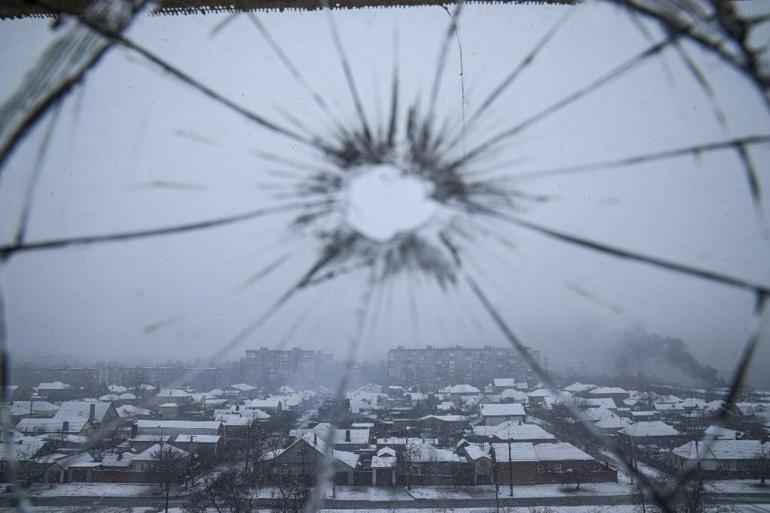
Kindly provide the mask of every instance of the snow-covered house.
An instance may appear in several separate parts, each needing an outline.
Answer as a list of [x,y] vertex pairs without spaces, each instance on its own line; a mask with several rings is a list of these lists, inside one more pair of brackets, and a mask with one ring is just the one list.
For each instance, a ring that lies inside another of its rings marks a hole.
[[117,426],[119,417],[115,408],[111,403],[80,401],[65,401],[58,409],[52,418],[24,418],[16,426],[17,431],[27,434],[35,434],[58,433],[65,435],[87,435],[102,425],[111,426],[114,430]]
[[193,394],[182,389],[162,389],[153,397],[153,401],[156,405],[174,403],[181,405],[189,404],[194,401],[194,396]]
[[216,456],[222,448],[224,441],[224,437],[217,435],[206,435],[184,434],[180,434],[173,438],[172,444],[176,447],[184,450],[190,454],[197,454],[203,456]]
[[77,389],[70,385],[59,381],[52,382],[43,382],[33,389],[38,395],[45,398],[49,401],[55,402],[69,399],[77,397]]
[[458,453],[463,454],[466,458],[471,467],[473,477],[472,482],[473,485],[491,484],[494,482],[493,478],[494,462],[493,464],[492,446],[487,443],[471,443],[464,439],[457,443]]
[[548,389],[539,388],[527,393],[530,405],[536,407],[544,405],[546,398],[552,397],[553,395]]
[[710,442],[704,441],[690,441],[674,449],[666,455],[669,462],[674,469],[682,469],[696,461],[700,458],[699,466],[705,477],[717,479],[735,479],[770,478],[770,442],[763,443],[757,440],[716,439]]
[[467,420],[466,416],[454,414],[448,414],[446,415],[428,415],[417,419],[416,423],[420,430],[429,432],[434,435],[446,435],[461,432],[465,427]]
[[[40,459],[46,445],[46,441],[42,437],[30,436],[15,434],[9,448],[11,456],[16,461],[17,465],[25,465],[32,466],[45,465],[45,462]],[[6,461],[6,452],[2,451],[0,455],[0,482],[7,482],[7,471],[8,461]],[[45,472],[45,467],[40,467],[41,479]]]
[[515,389],[505,389],[500,394],[500,398],[501,402],[516,402],[521,404],[526,405],[528,401],[528,396],[525,392]]
[[152,467],[159,464],[164,457],[170,457],[186,459],[190,456],[188,452],[168,444],[155,444],[144,451],[132,457],[128,469],[133,472],[141,473],[146,478],[144,479],[138,476],[134,478],[136,482],[147,482],[152,471]]
[[515,389],[516,385],[516,380],[513,378],[494,378],[492,384],[494,393],[500,393],[505,390],[510,389]]
[[397,451],[398,457],[403,459],[404,463],[400,468],[401,473],[399,477],[407,486],[416,485],[454,485],[463,483],[468,474],[468,461],[454,451],[437,447],[432,444],[416,439]]
[[468,384],[458,384],[445,387],[439,390],[439,393],[449,397],[454,402],[461,402],[463,397],[476,396],[481,394],[481,391],[475,386]]
[[638,449],[647,450],[654,452],[663,448],[672,448],[682,442],[682,434],[677,430],[671,426],[661,421],[652,421],[648,422],[639,422],[633,423],[618,431],[619,441],[628,447],[633,447]]
[[485,425],[492,426],[500,424],[507,421],[520,422],[524,422],[526,415],[524,408],[521,403],[500,403],[496,404],[482,404],[479,411]]
[[169,420],[137,420],[136,427],[134,435],[167,436],[175,437],[181,434],[194,435],[213,435],[224,436],[224,428],[222,422],[216,421]]
[[521,443],[497,443],[492,445],[497,467],[498,482],[502,484],[534,484],[559,483],[616,482],[618,477],[615,471],[569,443],[547,443],[543,444]]
[[376,455],[372,457],[371,463],[372,475],[372,486],[395,486],[397,477],[396,471],[397,463],[397,453],[393,448],[387,447],[383,447],[377,451]]
[[[305,476],[312,482],[328,449],[322,435],[311,431],[296,440],[287,447],[276,452],[272,459],[273,471],[281,475],[288,475]],[[333,460],[334,480],[336,484],[354,485],[355,472],[359,463],[359,455],[353,452],[344,451],[330,448]]]

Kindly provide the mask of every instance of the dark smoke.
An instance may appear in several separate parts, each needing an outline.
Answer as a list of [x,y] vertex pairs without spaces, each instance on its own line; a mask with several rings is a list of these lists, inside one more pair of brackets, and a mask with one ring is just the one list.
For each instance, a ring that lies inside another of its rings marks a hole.
[[723,385],[724,383],[717,370],[709,366],[701,364],[690,352],[686,343],[681,339],[659,335],[637,327],[623,334],[615,350],[615,369],[618,374],[637,374],[641,376],[656,377],[667,382],[673,378],[679,378],[674,374],[678,371],[704,385]]

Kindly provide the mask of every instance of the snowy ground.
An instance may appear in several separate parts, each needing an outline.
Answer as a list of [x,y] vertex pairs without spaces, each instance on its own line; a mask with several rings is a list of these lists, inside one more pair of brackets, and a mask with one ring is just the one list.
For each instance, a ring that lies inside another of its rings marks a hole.
[[765,487],[759,486],[759,480],[755,479],[751,480],[731,480],[713,481],[708,483],[707,486],[716,492],[727,493],[749,493],[770,494],[770,480],[767,481]]
[[[550,507],[546,510],[542,507],[530,508],[526,507],[506,508],[501,508],[501,513],[638,513],[637,506],[627,505],[629,506],[570,506]],[[48,507],[32,507],[30,512],[37,513],[156,513],[160,510],[153,508],[136,507],[132,508],[98,507],[60,507],[56,508]],[[396,513],[494,513],[494,508],[471,508],[445,509],[398,509]],[[770,504],[748,504],[732,506],[729,513],[762,513],[770,510]],[[319,513],[393,513],[392,509],[341,510],[323,509]],[[178,508],[169,508],[169,513],[186,513],[184,509]],[[10,513],[17,510],[9,508],[0,508],[0,513]],[[258,510],[254,513],[274,513],[270,510]]]
[[30,489],[30,495],[45,497],[81,496],[100,497],[108,496],[111,497],[136,497],[157,494],[158,487],[152,485],[142,484],[102,483],[65,483],[67,484],[46,485]]
[[[589,495],[601,495],[605,496],[618,495],[628,495],[633,493],[633,488],[625,484],[619,483],[591,483],[581,485],[580,490],[575,490],[574,485],[549,484],[545,485],[513,485],[513,497],[551,497]],[[416,499],[470,499],[495,498],[494,486],[470,486],[468,487],[413,487],[409,489],[409,494]],[[501,485],[499,493],[501,498],[509,498],[509,488]]]
[[[449,499],[490,499],[495,497],[494,486],[426,487],[396,488],[353,486],[337,486],[334,491],[334,499],[346,501],[370,501],[374,502]],[[37,486],[30,491],[32,496],[47,497],[64,497],[79,496],[102,497],[138,497],[158,494],[157,486],[142,484],[93,483],[69,483],[64,484]],[[514,485],[513,497],[552,497],[590,495],[611,496],[633,494],[635,489],[629,483],[628,476],[619,473],[621,483],[585,483],[578,492],[573,485]],[[765,487],[760,487],[758,480],[728,480],[711,482],[707,485],[715,492],[730,493],[745,493],[770,494],[770,483]],[[261,498],[277,498],[281,496],[278,488],[260,488],[255,495]],[[509,498],[509,488],[501,485],[499,494],[501,498]],[[325,494],[327,498],[332,499],[332,491],[330,488]]]

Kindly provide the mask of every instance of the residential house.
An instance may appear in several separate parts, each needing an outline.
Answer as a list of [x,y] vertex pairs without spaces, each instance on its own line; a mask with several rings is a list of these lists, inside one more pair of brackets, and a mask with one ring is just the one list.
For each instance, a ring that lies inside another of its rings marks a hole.
[[224,436],[225,432],[222,422],[216,421],[169,420],[137,420],[135,435],[168,436],[175,437],[180,434],[197,435],[213,435]]
[[452,450],[440,448],[420,440],[413,440],[397,451],[398,456],[403,463],[399,469],[399,480],[408,486],[417,485],[449,485],[466,484],[465,480],[468,476],[468,461]]
[[622,445],[647,452],[656,453],[662,449],[669,449],[679,445],[682,441],[682,434],[677,430],[671,426],[661,421],[652,421],[633,423],[618,431],[619,440]]
[[763,443],[757,440],[716,439],[711,441],[690,441],[674,449],[666,455],[669,463],[677,470],[685,468],[692,464],[697,463],[705,479],[741,479],[770,478],[770,442]]
[[43,382],[33,389],[37,394],[51,402],[56,402],[76,398],[79,392],[75,387],[60,381],[56,381],[52,382]]
[[486,443],[471,443],[465,440],[461,440],[457,445],[457,449],[459,453],[464,455],[471,467],[472,479],[472,485],[492,484],[494,481],[494,462],[491,445]]
[[516,385],[516,380],[513,378],[494,378],[492,384],[493,392],[498,394],[503,392],[505,390],[511,389],[515,389]]
[[447,415],[430,415],[424,416],[416,420],[417,427],[423,432],[427,432],[435,436],[448,435],[462,432],[465,427],[467,419],[464,415],[449,414]]
[[617,482],[617,475],[615,471],[569,443],[547,443],[543,444],[521,443],[493,444],[497,471],[497,476],[499,484],[593,483],[591,482]]
[[484,404],[480,405],[480,414],[485,425],[492,426],[510,421],[517,422],[524,422],[526,415],[524,408],[520,403],[500,403],[496,404]]
[[[289,475],[303,477],[310,483],[314,482],[315,477],[322,461],[326,454],[327,447],[322,436],[312,430],[296,440],[287,447],[276,452],[272,459],[273,471],[276,475]],[[334,482],[340,484],[350,485],[354,484],[354,476],[359,463],[359,455],[352,452],[338,450],[330,449],[333,460]]]
[[191,455],[196,455],[204,457],[215,457],[221,450],[224,440],[223,436],[215,435],[178,434],[171,443],[176,447],[184,450]]
[[392,447],[383,447],[377,451],[376,455],[372,457],[371,463],[372,475],[372,486],[395,486],[397,481],[396,466],[397,468],[397,453]]

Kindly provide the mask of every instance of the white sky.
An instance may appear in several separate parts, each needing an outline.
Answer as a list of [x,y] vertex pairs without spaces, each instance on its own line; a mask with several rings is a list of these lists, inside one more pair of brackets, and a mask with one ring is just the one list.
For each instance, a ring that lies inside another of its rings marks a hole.
[[[318,256],[316,240],[286,227],[292,216],[278,216],[195,234],[18,255],[4,265],[3,275],[12,350],[20,359],[39,355],[132,361],[207,357],[267,309]],[[288,167],[254,158],[253,151],[267,151],[305,162],[318,161],[309,151],[248,123],[126,51],[116,49],[89,75],[85,87],[65,102],[34,199],[28,237],[35,239],[156,227],[222,216],[279,203],[257,185],[281,182],[267,172]],[[728,370],[747,331],[753,299],[748,293],[570,247],[511,227],[490,223],[485,226],[515,243],[515,251],[487,237],[466,248],[465,270],[476,277],[525,343],[544,351],[553,366],[590,366],[605,359],[621,331],[633,325],[684,339],[705,363]],[[666,160],[640,166],[522,182],[524,191],[554,196],[550,203],[532,205],[521,215],[572,234],[770,284],[770,241],[761,231],[737,157],[726,151]],[[688,48],[708,76],[728,120],[726,128],[717,122],[710,102],[674,53],[664,54],[514,138],[481,166],[512,161],[499,175],[626,156],[768,131],[768,112],[752,87],[717,60]],[[563,97],[650,45],[627,16],[606,5],[567,6],[467,6],[460,21],[467,114],[479,103],[568,9],[574,13],[539,58],[466,138],[467,149]],[[289,75],[246,17],[239,17],[213,38],[210,32],[225,15],[142,17],[128,35],[230,98],[285,124],[279,109],[291,112],[320,133],[329,133],[329,124],[305,92]],[[426,104],[440,43],[450,17],[440,7],[334,12],[369,119],[386,116],[393,55],[393,35],[396,30],[403,105],[419,96]],[[506,344],[465,286],[447,293],[423,278],[397,279],[387,285],[363,343],[362,356],[380,357],[394,345]],[[301,293],[233,353],[260,346],[299,346],[342,353],[353,331],[366,276],[360,272]],[[266,13],[259,17],[308,80],[348,123],[356,119],[324,15],[317,12]],[[10,95],[52,36],[45,20],[0,22],[0,99]],[[45,125],[24,142],[0,178],[0,236],[9,241],[15,230],[24,189]],[[458,50],[453,40],[436,110],[458,128],[462,123]],[[766,145],[750,152],[767,191],[770,148]],[[247,289],[242,282],[272,262],[286,257],[280,269]],[[575,295],[565,284],[601,298],[602,306]],[[147,335],[142,327],[170,317],[175,321]],[[151,188],[156,182],[193,184],[192,188]],[[765,334],[758,362],[770,365]],[[411,296],[418,309],[417,323],[410,313]],[[764,198],[764,218],[770,221],[770,203]]]

